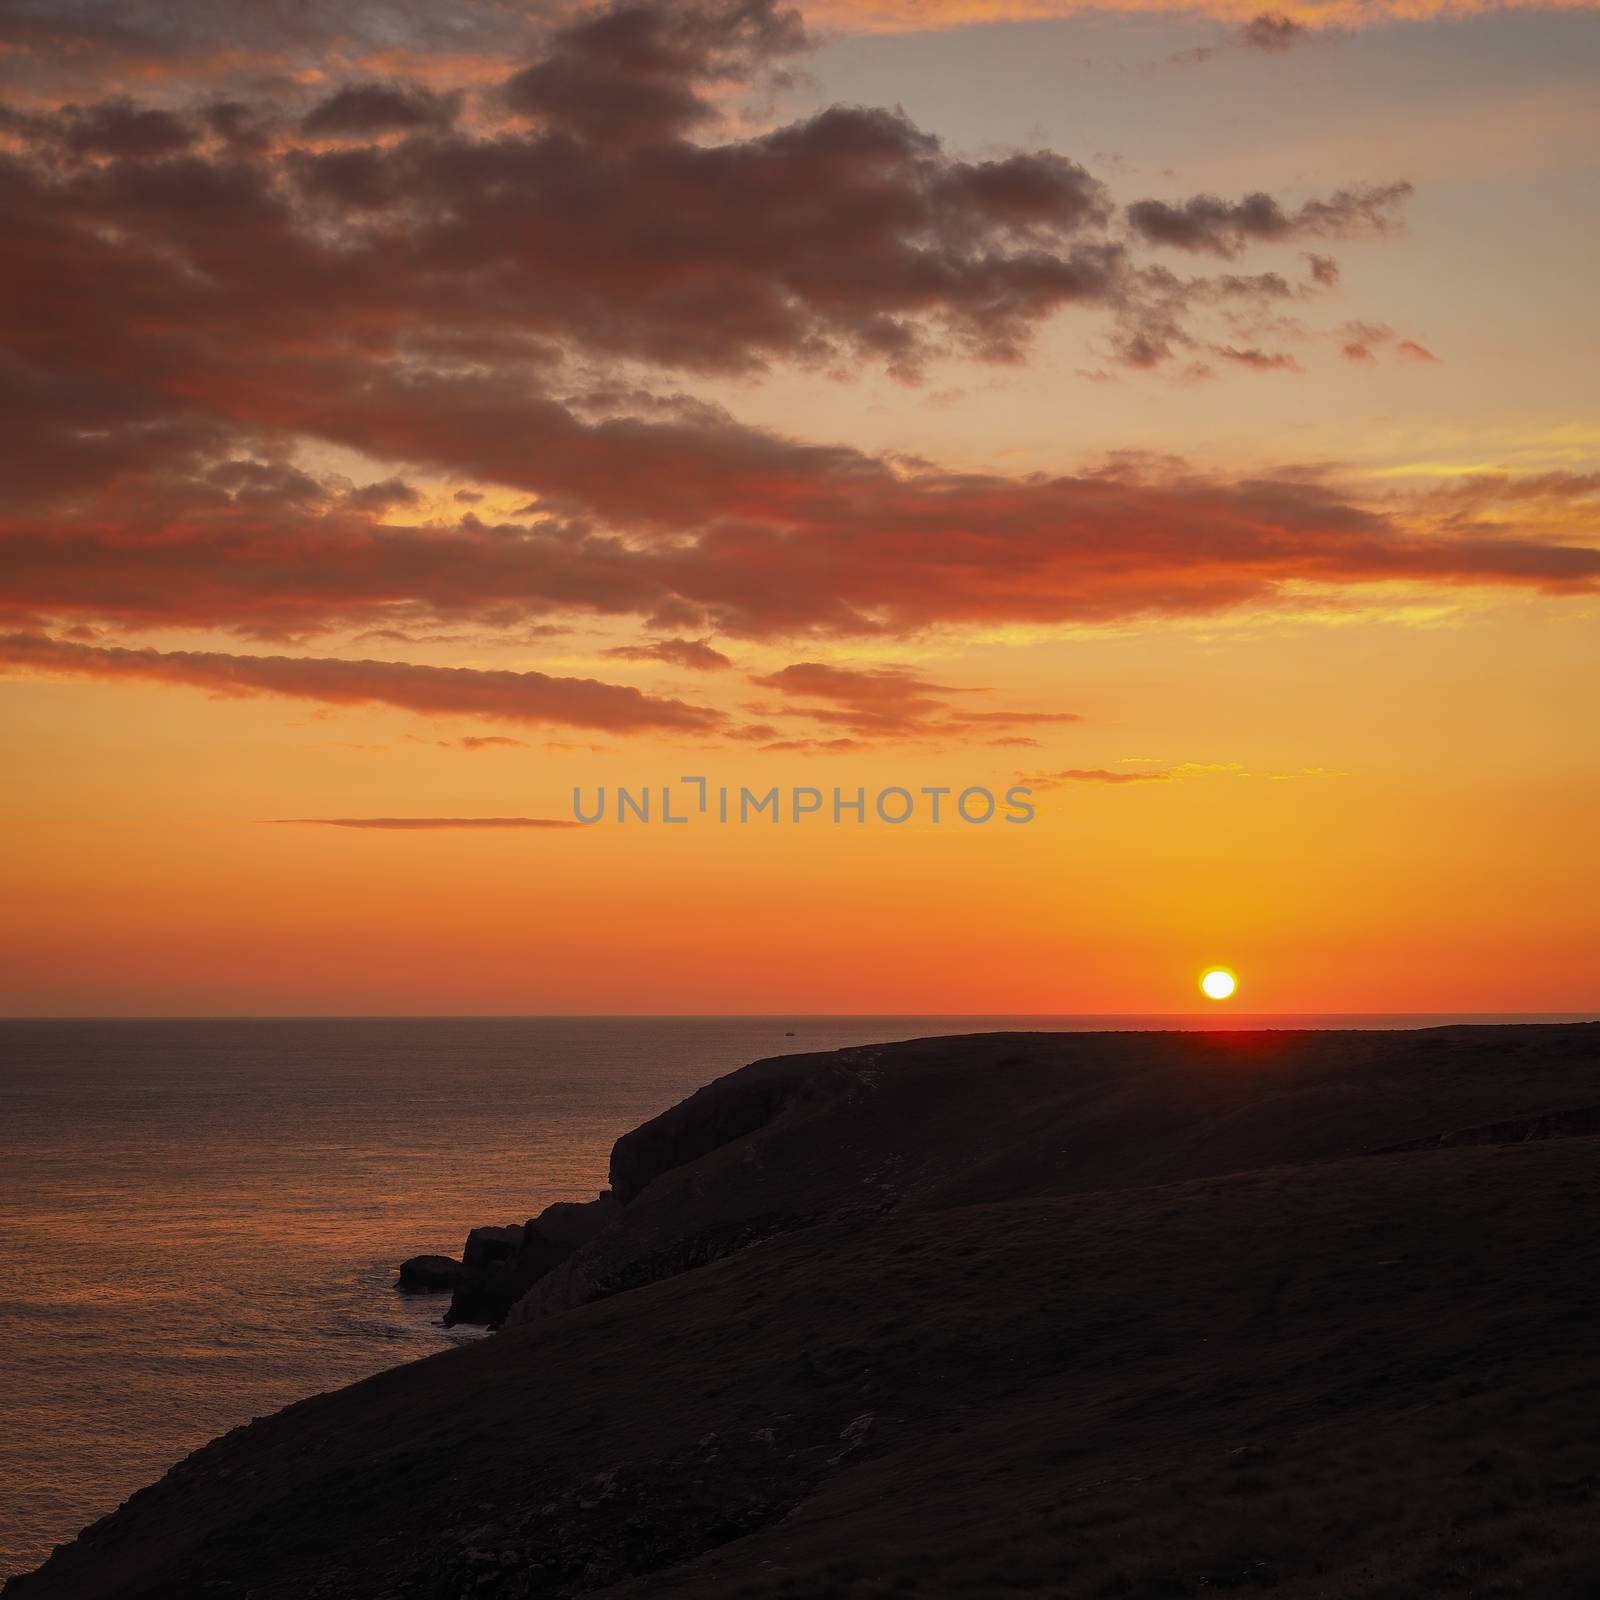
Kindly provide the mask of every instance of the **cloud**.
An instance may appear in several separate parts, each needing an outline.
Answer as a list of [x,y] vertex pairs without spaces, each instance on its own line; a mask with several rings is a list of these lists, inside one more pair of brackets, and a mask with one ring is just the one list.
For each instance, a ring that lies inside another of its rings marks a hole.
[[1232,259],[1249,244],[1282,242],[1308,238],[1351,238],[1388,232],[1395,224],[1397,211],[1412,192],[1412,184],[1396,182],[1341,190],[1326,199],[1309,200],[1290,213],[1270,195],[1258,191],[1234,203],[1204,193],[1176,203],[1156,200],[1137,201],[1126,209],[1127,220],[1137,235],[1152,244]]
[[1438,485],[1421,497],[1438,524],[1460,538],[1472,540],[1514,538],[1526,541],[1544,537],[1570,537],[1573,529],[1594,529],[1600,522],[1600,473],[1575,473],[1564,471],[1517,475],[1501,472],[1475,472],[1465,477]]
[[1150,783],[1162,784],[1205,778],[1248,779],[1256,778],[1274,782],[1307,779],[1341,778],[1347,775],[1335,769],[1314,767],[1287,772],[1253,773],[1237,762],[1210,763],[1184,762],[1166,768],[1141,764],[1133,771],[1098,768],[1067,769],[1037,774],[1018,774],[1018,781],[1034,789],[1046,791],[1076,783],[1101,784],[1115,786]]
[[[870,739],[962,736],[976,729],[1050,723],[1059,724],[1081,720],[1076,713],[977,709],[951,703],[951,696],[982,695],[988,690],[932,683],[901,667],[846,667],[820,662],[801,662],[763,676],[752,676],[751,682],[797,700],[817,702],[793,704],[791,710],[813,721],[844,727],[852,735]],[[798,748],[793,743],[768,748]]]
[[[127,0],[14,0],[0,11],[0,84],[37,97],[81,96],[132,82],[175,95],[200,88],[225,99],[268,81],[310,99],[319,85],[306,63],[337,59],[372,72],[423,71],[438,85],[471,87],[497,82],[547,49],[550,31],[569,19],[588,20],[574,0],[542,0],[519,6],[499,0],[369,0],[359,5],[265,5],[256,0],[162,0],[161,4],[130,5]],[[812,0],[802,8],[812,27],[824,33],[898,33],[1071,17],[1103,10],[1213,19],[1248,27],[1260,16],[1259,0],[996,0]],[[1308,29],[1368,27],[1516,8],[1589,9],[1592,0],[1297,0],[1274,15]],[[641,98],[672,100],[642,71],[633,80]],[[789,14],[779,8],[747,7],[783,26]],[[735,6],[687,8],[701,15],[735,11]],[[625,5],[613,8],[624,15],[644,8]]]
[[465,82],[504,74],[507,63],[535,52],[548,23],[574,8],[557,0],[512,7],[499,0],[455,0],[445,9],[432,0],[371,0],[359,5],[262,5],[253,0],[161,0],[161,4],[129,4],[127,0],[17,0],[0,10],[0,83],[38,96],[91,92],[106,85],[134,82],[159,89],[170,84],[175,95],[198,86],[226,96],[272,81],[285,94],[322,75],[306,64],[331,57],[378,67],[402,63]]
[[1211,346],[1211,353],[1224,360],[1258,371],[1274,371],[1299,372],[1303,370],[1299,362],[1293,355],[1282,352],[1268,352],[1258,347],[1241,348],[1233,346]]
[[367,81],[344,85],[305,114],[299,123],[301,133],[314,139],[367,139],[377,135],[446,129],[461,113],[461,94],[438,94],[419,84],[402,81]]
[[1288,50],[1303,38],[1308,31],[1305,26],[1282,14],[1260,13],[1248,21],[1241,30],[1241,40],[1247,47],[1267,52],[1283,52]]
[[729,668],[734,664],[731,658],[712,647],[707,639],[668,638],[641,645],[621,646],[606,650],[604,654],[612,658],[641,661],[656,661],[697,671],[717,671]]
[[[1288,212],[1273,199],[1138,203],[1132,243],[1116,230],[1107,187],[1070,157],[1042,149],[961,161],[899,111],[844,105],[746,138],[688,139],[685,123],[715,122],[717,74],[793,48],[787,14],[742,0],[710,6],[615,8],[551,34],[542,59],[506,80],[503,97],[523,114],[506,123],[456,125],[457,100],[414,80],[362,78],[336,87],[294,118],[276,101],[174,111],[119,101],[22,116],[0,194],[14,248],[2,289],[31,296],[46,316],[17,331],[18,382],[63,385],[58,395],[145,430],[205,394],[216,424],[240,428],[252,378],[288,349],[370,375],[486,367],[522,385],[571,351],[706,372],[752,371],[775,362],[870,361],[910,380],[941,353],[1007,363],[1021,359],[1040,321],[1068,307],[1099,316],[1124,313],[1150,289],[1129,251],[1154,239],[1228,254],[1241,227],[1277,237],[1350,231],[1363,199],[1347,193]],[[675,114],[635,97],[639,76],[670,87]]]
[[35,635],[0,635],[0,664],[29,671],[160,682],[198,688],[223,696],[277,695],[336,705],[384,705],[429,715],[461,715],[627,732],[643,730],[700,733],[714,729],[720,720],[715,713],[677,701],[649,696],[636,689],[585,679],[553,677],[542,673],[437,667],[385,661],[228,654],[83,645]]
[[[1319,339],[1281,312],[1337,280],[1331,257],[1308,253],[1310,283],[1273,271],[1177,274],[1154,251],[1229,258],[1247,248],[1383,233],[1410,189],[1403,182],[1297,202],[1260,194],[1139,201],[1124,214],[1104,182],[1065,154],[1032,148],[965,161],[900,111],[848,105],[758,132],[727,116],[734,92],[782,78],[803,41],[791,12],[760,0],[532,12],[490,4],[342,8],[48,5],[9,8],[13,58],[71,73],[136,62],[149,104],[117,92],[53,107],[43,92],[7,116],[0,160],[0,414],[13,460],[0,490],[0,598],[13,666],[615,731],[672,730],[744,738],[981,736],[1069,715],[999,709],[914,674],[800,663],[765,684],[806,728],[735,726],[710,709],[588,679],[233,650],[241,637],[299,650],[341,630],[392,641],[525,640],[584,618],[636,620],[648,633],[616,657],[728,671],[719,640],[895,639],[941,627],[1102,622],[1303,603],[1304,590],[1396,582],[1589,592],[1600,580],[1589,517],[1538,528],[1460,521],[1436,502],[1364,502],[1330,479],[1278,472],[1225,480],[1176,464],[1026,475],[958,471],[752,427],[680,390],[685,374],[880,367],[910,382],[937,356],[1016,363],[1046,318],[1073,313],[1125,368],[1286,372]],[[223,630],[228,648],[159,652],[71,636],[74,628]],[[357,458],[361,485],[313,464]],[[227,100],[200,92],[215,67],[234,87]],[[1424,346],[1388,334],[1395,356],[1425,360]]]
[[769,674],[751,677],[752,683],[788,694],[800,694],[842,702],[859,707],[937,704],[930,697],[959,691],[918,678],[911,670],[900,666],[848,667],[819,662],[803,662],[790,665]]
[[[608,424],[595,428],[533,415],[505,452],[480,429],[452,430],[449,396],[388,434],[395,455],[454,441],[507,471],[544,480],[551,515],[525,524],[487,525],[467,517],[454,527],[377,525],[332,506],[315,512],[203,497],[197,510],[164,507],[156,494],[51,520],[0,516],[0,607],[13,613],[119,625],[225,627],[267,638],[344,625],[401,626],[425,620],[525,629],[542,617],[579,613],[648,619],[666,610],[691,613],[724,637],[896,636],[938,625],[1085,622],[1206,613],[1279,602],[1310,584],[1326,588],[1392,582],[1589,592],[1600,578],[1600,552],[1580,542],[1595,520],[1585,503],[1535,537],[1472,534],[1439,523],[1433,501],[1368,508],[1321,480],[1290,476],[1220,481],[1179,468],[1023,478],[901,470],[860,453],[794,443],[729,425]],[[369,393],[362,424],[382,419],[383,397]]]
[[569,829],[583,826],[575,820],[519,817],[361,817],[357,818],[297,818],[273,819],[276,823],[287,825],[406,831],[416,830],[487,829]]
[[1328,255],[1311,252],[1305,255],[1310,277],[1313,283],[1323,288],[1332,289],[1338,285],[1341,275],[1339,264],[1336,259]]
[[1424,346],[1412,339],[1400,339],[1393,328],[1385,324],[1350,322],[1336,332],[1335,337],[1342,340],[1341,353],[1345,360],[1358,365],[1376,365],[1379,350],[1390,349],[1403,361],[1435,365],[1438,358]]
[[1168,771],[1147,771],[1121,772],[1100,768],[1066,769],[1053,772],[1027,775],[1019,774],[1019,781],[1036,790],[1046,790],[1080,782],[1119,785],[1155,782],[1163,783],[1172,781],[1173,774]]
[[754,78],[776,60],[801,52],[808,44],[799,13],[764,0],[674,0],[671,5],[625,0],[558,31],[545,58],[513,75],[502,87],[501,98],[510,111],[536,119],[542,126],[602,146],[615,147],[681,138],[719,116],[702,91],[705,86]]
[[[1309,26],[1280,13],[1260,12],[1240,25],[1230,43],[1240,49],[1271,53],[1284,53],[1314,34],[1313,29],[1324,27],[1326,23],[1320,21]],[[1217,58],[1227,47],[1215,45],[1202,45],[1177,52],[1169,58],[1174,64],[1203,63]]]
[[763,752],[776,753],[835,754],[860,752],[875,748],[871,742],[843,736],[828,738],[793,738],[773,741],[760,746]]

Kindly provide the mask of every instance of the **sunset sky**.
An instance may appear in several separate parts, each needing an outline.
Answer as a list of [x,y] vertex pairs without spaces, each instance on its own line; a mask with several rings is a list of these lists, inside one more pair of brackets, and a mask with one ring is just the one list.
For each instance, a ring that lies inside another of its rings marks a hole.
[[[830,0],[796,11],[758,0],[578,7],[528,0],[346,0],[321,6],[26,0],[0,11],[0,724],[5,738],[2,1011],[27,1014],[600,1012],[1167,1013],[1200,1009],[1197,975],[1217,962],[1240,974],[1236,1007],[1258,1012],[1579,1011],[1600,1006],[1600,318],[1600,16],[1590,6],[1174,3],[1084,8],[1059,0]],[[692,773],[735,788],[1032,787],[1033,823],[564,825],[574,790],[669,785]]]

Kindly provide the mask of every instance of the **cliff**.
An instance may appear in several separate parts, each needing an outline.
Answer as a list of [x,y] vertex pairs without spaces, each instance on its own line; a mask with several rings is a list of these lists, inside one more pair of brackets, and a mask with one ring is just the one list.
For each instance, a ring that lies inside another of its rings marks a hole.
[[1584,1422],[1600,1389],[1600,1248],[1589,1220],[1599,1199],[1600,1026],[1447,1029],[1408,1033],[973,1036],[763,1062],[722,1079],[617,1142],[610,1194],[560,1260],[532,1279],[500,1334],[258,1420],[201,1450],[6,1591],[7,1600],[185,1597],[688,1595],[1192,1595],[1269,1586],[1289,1595],[1589,1594],[1600,1445]]

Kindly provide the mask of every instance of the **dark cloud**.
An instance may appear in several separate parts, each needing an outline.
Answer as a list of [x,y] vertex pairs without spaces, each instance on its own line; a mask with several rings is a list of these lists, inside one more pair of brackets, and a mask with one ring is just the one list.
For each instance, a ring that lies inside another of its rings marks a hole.
[[419,84],[402,81],[371,81],[345,85],[308,111],[300,121],[300,132],[312,138],[363,139],[390,133],[447,128],[461,112],[461,93],[438,94]]
[[1338,261],[1333,257],[1316,253],[1307,253],[1305,257],[1312,282],[1320,287],[1330,289],[1337,286],[1341,276]]
[[672,5],[624,0],[559,32],[545,58],[510,77],[500,93],[510,111],[536,119],[545,127],[605,148],[678,139],[718,116],[703,90],[716,83],[747,80],[776,61],[804,50],[807,42],[798,11],[763,0],[675,0]]
[[1223,56],[1230,47],[1269,53],[1284,53],[1303,41],[1314,36],[1311,29],[1281,14],[1262,12],[1237,28],[1228,46],[1201,46],[1177,52],[1168,58],[1174,65],[1202,64]]
[[1127,218],[1135,234],[1152,244],[1230,258],[1254,243],[1275,243],[1306,238],[1346,238],[1387,232],[1395,223],[1396,213],[1413,191],[1410,183],[1395,183],[1341,190],[1328,198],[1306,201],[1296,211],[1286,211],[1274,197],[1259,191],[1233,203],[1211,195],[1200,195],[1176,204],[1155,200],[1138,201],[1127,208]]
[[382,705],[430,715],[460,715],[617,731],[707,732],[721,720],[712,712],[622,686],[539,673],[439,667],[384,661],[226,654],[81,645],[39,635],[0,635],[0,664],[14,669],[160,682],[200,688],[222,696],[277,695],[336,705]]
[[37,120],[32,127],[59,139],[64,148],[76,156],[113,157],[124,160],[139,161],[169,156],[185,151],[196,141],[196,133],[184,119],[165,109],[143,108],[124,98],[85,107],[67,106],[53,125]]
[[[962,162],[897,111],[846,106],[752,137],[705,143],[620,89],[617,106],[595,90],[594,73],[672,83],[709,117],[702,90],[799,46],[793,18],[767,5],[746,1],[685,7],[620,6],[551,34],[542,59],[510,82],[570,95],[570,116],[548,107],[526,127],[455,128],[456,97],[401,78],[362,78],[335,88],[298,115],[227,101],[179,113],[121,102],[22,117],[18,131],[49,159],[8,161],[1,199],[17,229],[16,250],[51,276],[47,310],[89,283],[112,289],[70,343],[113,367],[194,366],[221,348],[269,360],[291,340],[380,362],[513,365],[558,358],[563,347],[701,370],[746,370],[774,360],[869,359],[911,378],[931,355],[952,351],[1003,362],[1019,359],[1037,322],[1066,305],[1116,312],[1141,295],[1104,186],[1069,158],[1044,150]],[[88,139],[105,159],[61,166],[60,151]],[[364,140],[379,133],[405,135],[389,143],[326,149],[327,138]],[[1312,228],[1315,201],[1298,213],[1297,228]],[[1283,293],[1263,275],[1254,292]]]
[[1249,48],[1269,52],[1286,52],[1303,39],[1308,31],[1304,26],[1283,15],[1262,12],[1245,24],[1241,30],[1241,40]]
[[717,671],[729,668],[734,664],[731,658],[712,647],[706,639],[670,638],[637,645],[615,647],[604,652],[607,656],[623,660],[654,661],[698,671]]
[[1262,372],[1282,371],[1289,372],[1299,372],[1303,370],[1299,362],[1293,355],[1283,352],[1268,352],[1258,347],[1210,346],[1210,353],[1233,364]]
[[342,505],[350,511],[378,514],[400,508],[416,507],[421,498],[415,488],[398,478],[392,478],[368,484],[348,491],[342,496]]

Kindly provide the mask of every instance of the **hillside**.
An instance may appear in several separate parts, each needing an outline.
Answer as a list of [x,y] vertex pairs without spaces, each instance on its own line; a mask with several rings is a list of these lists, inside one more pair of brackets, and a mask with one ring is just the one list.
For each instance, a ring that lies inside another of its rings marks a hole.
[[987,1035],[765,1061],[728,1076],[618,1141],[604,1227],[534,1279],[497,1336],[305,1402],[208,1445],[6,1591],[7,1600],[209,1596],[606,1596],[1055,1595],[1168,1597],[1271,1588],[1288,1596],[1582,1596],[1600,1589],[1592,1540],[1600,1446],[1589,1423],[1600,1396],[1600,1250],[1591,1221],[1600,1200],[1600,1025],[1454,1028],[1407,1033]]

